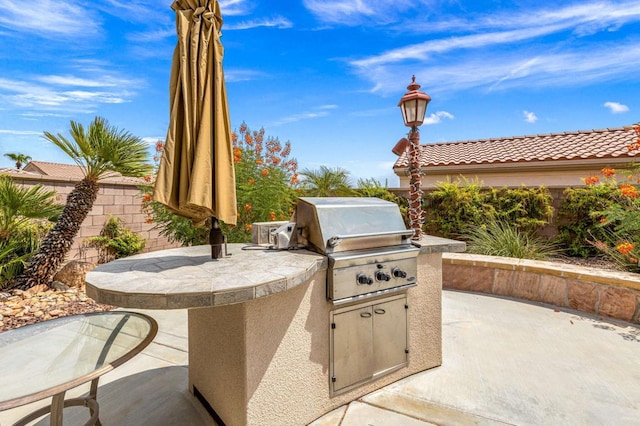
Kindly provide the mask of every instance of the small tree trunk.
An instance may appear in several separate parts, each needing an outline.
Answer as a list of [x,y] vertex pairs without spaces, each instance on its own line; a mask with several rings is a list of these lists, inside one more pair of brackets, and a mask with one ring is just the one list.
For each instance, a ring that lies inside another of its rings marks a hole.
[[63,262],[73,243],[73,239],[77,235],[82,223],[86,218],[96,199],[99,187],[96,180],[86,177],[77,184],[67,198],[66,204],[54,227],[44,238],[38,250],[31,259],[23,274],[17,278],[14,288],[25,290],[34,286],[42,284],[50,285],[55,274]]

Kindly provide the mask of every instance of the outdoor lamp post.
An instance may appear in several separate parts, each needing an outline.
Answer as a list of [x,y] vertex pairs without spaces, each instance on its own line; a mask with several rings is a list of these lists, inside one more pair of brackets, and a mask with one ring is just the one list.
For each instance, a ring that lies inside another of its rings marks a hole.
[[409,202],[410,204],[409,212],[410,226],[414,231],[413,240],[420,240],[423,221],[422,200],[421,179],[420,158],[419,131],[418,127],[423,124],[428,104],[431,99],[429,95],[419,90],[421,86],[415,81],[415,75],[413,75],[411,84],[407,86],[408,91],[400,100],[398,106],[400,107],[405,125],[411,128],[408,138],[409,140],[409,156],[410,188]]

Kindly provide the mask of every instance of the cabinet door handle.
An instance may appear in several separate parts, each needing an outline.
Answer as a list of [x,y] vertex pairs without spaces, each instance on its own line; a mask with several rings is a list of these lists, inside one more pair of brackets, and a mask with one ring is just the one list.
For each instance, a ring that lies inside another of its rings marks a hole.
[[365,318],[369,318],[373,315],[369,312],[361,312],[360,315],[361,317]]
[[381,308],[376,308],[378,309],[374,309],[374,312],[377,314],[385,314],[386,312],[385,310]]

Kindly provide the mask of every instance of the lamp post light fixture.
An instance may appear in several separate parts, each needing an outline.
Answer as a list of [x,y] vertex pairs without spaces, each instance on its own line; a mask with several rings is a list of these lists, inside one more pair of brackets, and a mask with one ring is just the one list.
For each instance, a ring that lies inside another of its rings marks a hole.
[[398,106],[400,107],[405,125],[411,128],[408,136],[409,142],[409,165],[410,179],[409,212],[410,226],[414,231],[412,239],[417,240],[421,239],[423,221],[422,198],[421,180],[422,176],[420,165],[419,127],[423,124],[428,104],[432,98],[429,95],[419,90],[421,86],[415,81],[415,75],[413,75],[411,84],[407,86],[408,91],[400,100]]

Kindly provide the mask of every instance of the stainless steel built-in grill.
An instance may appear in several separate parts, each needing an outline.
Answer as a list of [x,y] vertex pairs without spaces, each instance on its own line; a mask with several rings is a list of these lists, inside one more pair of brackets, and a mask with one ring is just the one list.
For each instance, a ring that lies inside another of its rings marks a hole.
[[412,230],[407,230],[397,205],[377,198],[301,198],[297,205],[295,220],[298,231],[298,242],[317,252],[328,256],[329,269],[327,275],[327,298],[335,304],[348,303],[364,297],[372,297],[387,293],[401,291],[416,284],[417,265],[416,258],[419,250],[411,245]]
[[346,391],[404,366],[408,363],[407,302],[407,289],[417,285],[417,257],[419,250],[410,243],[413,231],[407,230],[397,205],[377,198],[300,198],[296,207],[295,224],[297,243],[328,257],[327,284],[327,298],[335,306],[331,312],[330,373],[331,378],[330,389],[332,394]]

